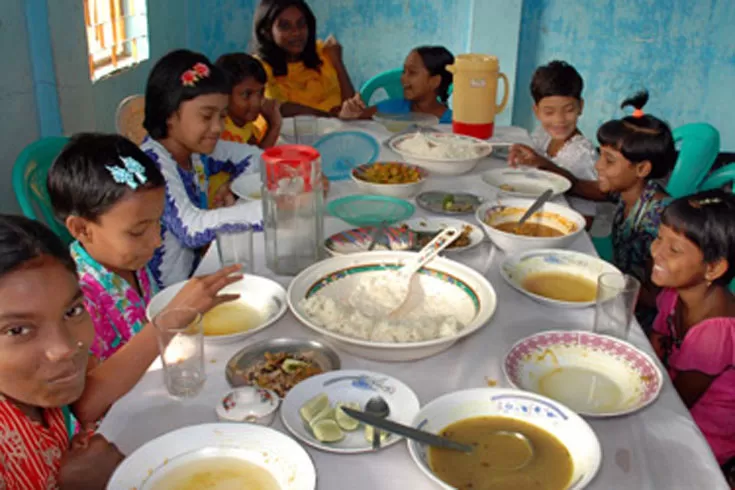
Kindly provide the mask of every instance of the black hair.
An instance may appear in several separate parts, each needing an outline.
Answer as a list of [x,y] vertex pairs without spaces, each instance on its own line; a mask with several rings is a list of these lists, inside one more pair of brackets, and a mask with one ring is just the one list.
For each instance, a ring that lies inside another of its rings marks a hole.
[[[145,94],[145,114],[143,125],[153,139],[159,140],[168,137],[168,120],[178,109],[182,103],[202,95],[217,93],[230,95],[231,87],[228,77],[220,69],[213,65],[204,55],[187,50],[180,49],[170,52],[161,58],[154,66],[148,77]],[[208,72],[205,76],[199,76],[188,84],[184,84],[182,77],[186,73],[195,69],[195,65],[204,69]]]
[[270,65],[274,76],[287,76],[287,53],[275,43],[272,33],[273,25],[282,12],[291,7],[296,7],[303,13],[308,29],[308,38],[300,59],[308,69],[320,70],[322,63],[316,48],[316,18],[307,3],[302,0],[261,0],[254,14],[253,39],[254,52],[264,61]]
[[220,56],[214,64],[223,71],[228,77],[232,86],[239,84],[248,78],[252,78],[261,84],[267,83],[267,74],[262,64],[257,58],[245,53],[231,53]]
[[584,87],[584,82],[578,71],[571,65],[564,61],[554,60],[547,64],[539,67],[534,72],[530,85],[530,90],[535,103],[538,104],[543,98],[555,96],[571,97],[581,101]]
[[36,259],[46,256],[52,257],[60,262],[67,270],[76,275],[76,265],[70,254],[68,247],[63,243],[61,239],[42,223],[22,216],[0,214],[0,277],[16,270]]
[[[672,171],[676,161],[676,151],[672,131],[667,123],[649,114],[635,114],[618,120],[612,120],[603,124],[597,131],[597,138],[601,146],[607,146],[615,148],[628,160],[635,164],[647,161],[651,162],[651,170],[648,179],[662,179]],[[621,109],[631,105],[637,111],[642,111],[649,98],[648,91],[642,91],[621,103]]]
[[435,76],[439,75],[441,78],[440,84],[437,90],[437,96],[441,102],[446,103],[449,97],[449,89],[453,81],[453,75],[447,70],[447,66],[454,63],[454,57],[451,52],[442,46],[420,46],[413,50],[420,56],[426,68],[431,76]]
[[[94,221],[129,193],[141,190],[160,188],[165,186],[165,180],[157,165],[136,145],[122,136],[111,134],[82,133],[74,136],[55,160],[48,172],[47,185],[49,195],[56,217],[63,222],[70,216],[77,216]],[[120,157],[130,157],[141,165],[146,182],[141,184],[135,176],[138,187],[134,190],[125,183],[116,182],[109,168],[114,167],[121,169],[126,168]]]
[[726,287],[735,277],[735,195],[720,189],[715,189],[680,198],[673,201],[666,207],[662,215],[662,224],[669,227],[682,234],[700,249],[703,255],[705,263],[712,263],[723,258],[728,261],[728,270],[715,283]]

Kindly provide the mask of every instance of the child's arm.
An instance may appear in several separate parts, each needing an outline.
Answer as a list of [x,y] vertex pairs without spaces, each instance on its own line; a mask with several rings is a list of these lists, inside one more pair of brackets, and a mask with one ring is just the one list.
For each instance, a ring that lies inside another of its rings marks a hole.
[[[96,423],[106,413],[110,406],[134,387],[146,372],[151,364],[159,355],[155,326],[149,322],[121,348],[105,361],[91,368],[87,374],[85,388],[81,398],[73,404],[73,411],[82,426]],[[241,279],[240,266],[236,265],[221,270],[211,275],[191,278],[165,309],[171,309],[184,306],[203,313],[224,302],[235,300],[239,295],[218,295],[221,289]]]
[[209,210],[200,208],[192,202],[187,193],[183,182],[176,169],[163,164],[161,170],[166,180],[166,201],[164,214],[162,219],[168,230],[186,247],[192,249],[197,249],[207,245],[215,239],[217,228],[228,227],[235,229],[246,229],[259,225],[262,221],[262,204],[256,201],[239,202],[232,206]]
[[702,372],[696,371],[684,371],[678,373],[673,384],[685,405],[689,408],[693,407],[699,399],[707,390],[716,378],[716,376],[712,376]]
[[557,165],[550,160],[540,155],[532,148],[528,146],[520,144],[516,144],[511,147],[508,160],[512,166],[523,165],[534,167],[554,173],[566,178],[573,184],[570,190],[573,194],[582,198],[594,201],[608,201],[608,195],[599,189],[599,185],[597,180],[591,180],[579,179],[569,171]]
[[339,113],[339,118],[343,120],[370,119],[378,112],[377,106],[367,107],[359,94],[356,94],[351,98],[344,101]]
[[330,61],[334,67],[337,73],[341,95],[342,102],[351,98],[355,95],[355,90],[343,61],[342,51],[342,47],[338,42],[334,36],[330,35],[324,43],[322,52]]
[[268,124],[267,132],[259,143],[260,148],[264,149],[273,147],[277,143],[282,127],[282,120],[280,104],[277,100],[271,99],[265,99],[263,102],[261,111],[263,116]]
[[259,157],[262,153],[262,149],[257,146],[248,144],[219,140],[211,155],[201,156],[206,162],[210,176],[220,172],[227,172],[233,179],[243,173],[249,173],[258,172]]

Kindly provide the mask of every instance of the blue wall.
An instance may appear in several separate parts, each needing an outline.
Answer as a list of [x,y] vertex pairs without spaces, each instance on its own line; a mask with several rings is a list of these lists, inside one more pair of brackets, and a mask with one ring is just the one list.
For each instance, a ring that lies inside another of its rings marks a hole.
[[581,122],[581,130],[593,139],[599,125],[608,119],[622,116],[618,106],[625,97],[638,88],[647,87],[651,93],[651,100],[645,110],[666,120],[674,127],[691,122],[708,121],[721,132],[723,149],[735,151],[735,0],[587,0],[583,2],[571,2],[567,0],[526,0],[523,6],[514,123],[531,128],[535,123],[531,109],[532,102],[528,87],[534,68],[553,59],[563,59],[573,64],[585,79],[585,112]]

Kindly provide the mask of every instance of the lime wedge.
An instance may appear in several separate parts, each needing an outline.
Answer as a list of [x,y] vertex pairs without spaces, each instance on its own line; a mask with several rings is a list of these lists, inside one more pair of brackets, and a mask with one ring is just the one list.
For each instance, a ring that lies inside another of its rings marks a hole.
[[348,431],[353,431],[357,429],[359,425],[359,421],[351,417],[344,412],[341,407],[351,408],[356,410],[360,410],[360,405],[357,403],[337,403],[336,407],[335,418],[336,421],[341,428],[342,429]]
[[337,423],[331,419],[321,419],[312,425],[312,430],[316,439],[322,442],[338,442],[344,438],[344,434]]
[[313,420],[315,416],[329,407],[329,400],[326,394],[322,393],[307,401],[299,410],[299,412],[303,420],[308,424]]
[[335,409],[328,405],[325,409],[320,412],[313,417],[310,423],[312,426],[319,421],[328,419],[335,421]]
[[[368,442],[372,442],[374,429],[373,426],[367,425],[366,423],[365,428],[365,438]],[[383,442],[387,440],[390,435],[391,434],[385,431],[380,431],[380,441]]]

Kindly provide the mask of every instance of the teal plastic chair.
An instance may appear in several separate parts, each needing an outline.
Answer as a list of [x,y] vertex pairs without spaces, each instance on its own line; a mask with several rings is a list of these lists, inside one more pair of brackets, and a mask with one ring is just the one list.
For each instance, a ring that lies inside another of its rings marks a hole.
[[73,239],[66,229],[55,219],[48,194],[46,183],[46,179],[49,168],[69,140],[65,137],[50,137],[41,139],[27,146],[17,158],[13,168],[12,177],[13,188],[18,202],[24,215],[29,218],[42,221],[68,245]]
[[[702,191],[710,190],[720,188],[729,188],[731,192],[735,192],[735,163],[731,163],[711,173],[701,185],[699,190]],[[735,294],[735,279],[730,285],[730,290]]]
[[[360,95],[362,99],[366,104],[370,105],[370,98],[381,88],[387,93],[388,99],[399,99],[403,98],[403,87],[400,79],[402,74],[403,68],[398,68],[383,72],[371,78],[363,84],[360,90]],[[449,91],[450,96],[452,94],[453,86],[450,86]]]
[[679,147],[679,155],[675,166],[667,185],[667,192],[675,198],[683,197],[695,193],[710,171],[720,151],[720,134],[714,127],[706,123],[693,123],[676,128],[673,132],[674,138]]

